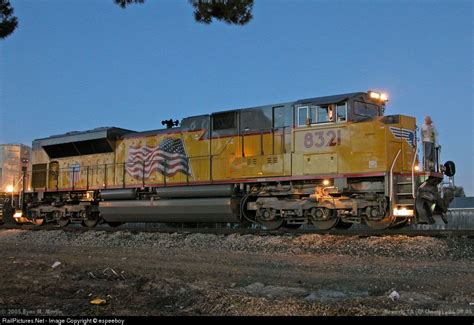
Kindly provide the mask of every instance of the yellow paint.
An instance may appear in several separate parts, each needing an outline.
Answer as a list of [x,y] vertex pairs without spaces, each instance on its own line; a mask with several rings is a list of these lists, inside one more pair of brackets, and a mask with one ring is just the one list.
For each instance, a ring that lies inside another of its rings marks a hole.
[[[166,184],[196,183],[282,176],[316,176],[350,174],[387,173],[399,149],[402,153],[395,166],[395,172],[410,172],[415,150],[405,139],[397,139],[390,130],[390,126],[415,131],[415,118],[400,115],[400,124],[385,124],[379,119],[371,121],[354,123],[330,123],[294,129],[290,133],[282,134],[281,132],[217,138],[210,140],[205,138],[207,133],[201,130],[184,133],[165,134],[161,133],[141,136],[132,136],[116,142],[115,153],[99,154],[63,158],[49,161],[42,152],[33,152],[33,164],[48,162],[58,161],[60,171],[57,180],[48,174],[48,186],[50,190],[57,186],[59,190],[94,188],[153,185],[158,186]],[[124,167],[127,162],[129,148],[143,146],[154,148],[158,146],[164,138],[182,139],[189,162],[191,174],[178,173],[171,177],[165,177],[155,169],[143,182],[142,177],[132,176]],[[72,169],[75,165],[79,170],[74,182]]]

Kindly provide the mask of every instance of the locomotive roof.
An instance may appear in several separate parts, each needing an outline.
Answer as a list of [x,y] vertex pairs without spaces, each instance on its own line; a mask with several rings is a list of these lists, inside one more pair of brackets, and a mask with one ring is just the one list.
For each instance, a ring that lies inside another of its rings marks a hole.
[[[217,111],[212,113],[186,117],[181,121],[186,120],[200,118],[205,118],[211,115],[224,112],[229,112],[238,110],[255,109],[278,106],[289,106],[301,104],[306,104],[310,103],[313,105],[317,105],[334,104],[338,103],[343,102],[351,98],[367,94],[364,92],[355,92],[351,93],[347,93],[329,96],[318,97],[303,99],[295,101],[290,102],[273,104],[260,106],[249,107],[237,109],[232,109],[221,111]],[[122,134],[121,138],[128,138],[141,136],[162,134],[177,133],[181,131],[183,127],[174,127],[170,129],[165,128],[161,129],[149,130],[138,132]]]
[[347,100],[353,97],[355,97],[366,94],[365,92],[356,92],[352,93],[349,93],[336,95],[319,97],[304,99],[296,101],[295,104],[300,104],[311,103],[315,105],[336,104]]
[[[60,146],[58,145],[83,143],[89,141],[107,140],[107,142],[120,138],[127,138],[137,136],[151,135],[165,133],[173,133],[178,132],[183,128],[179,127],[174,127],[170,129],[165,128],[138,132],[126,129],[114,127],[100,127],[92,130],[67,132],[67,133],[34,140],[35,146],[47,147]],[[205,117],[218,113],[234,111],[238,110],[255,109],[278,106],[288,106],[290,107],[294,105],[305,104],[319,105],[332,104],[343,102],[352,98],[367,94],[364,92],[355,92],[328,96],[309,98],[289,102],[258,106],[235,109],[231,109],[223,111],[218,111],[208,114],[187,117],[182,120],[194,118]],[[77,154],[77,148],[73,148],[75,152]]]
[[318,105],[335,104],[346,101],[351,98],[368,94],[365,92],[352,92],[354,93],[349,93],[327,96],[317,97],[302,99],[294,101],[281,103],[277,103],[266,105],[247,107],[236,109],[229,109],[221,111],[217,111],[210,114],[186,117],[191,118],[202,117],[218,113],[227,112],[238,110],[254,109],[259,108],[279,106],[288,106],[302,104],[308,104],[310,103],[314,105]]

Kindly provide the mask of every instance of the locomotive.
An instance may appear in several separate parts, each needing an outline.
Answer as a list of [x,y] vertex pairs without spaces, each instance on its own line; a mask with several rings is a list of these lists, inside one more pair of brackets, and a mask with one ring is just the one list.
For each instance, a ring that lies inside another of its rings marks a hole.
[[306,224],[325,231],[333,227],[345,229],[354,224],[365,224],[374,229],[384,229],[412,223],[435,223],[434,215],[444,213],[453,197],[441,190],[444,176],[453,177],[455,170],[454,163],[439,164],[439,154],[433,170],[422,170],[417,151],[418,136],[415,117],[401,115],[385,115],[386,95],[373,91],[368,91],[305,99],[278,104],[224,111],[183,118],[181,122],[170,120],[162,122],[167,128],[141,132],[114,127],[105,127],[82,132],[73,132],[34,140],[32,147],[32,170],[30,191],[24,195],[23,210],[14,216],[38,225],[51,221],[65,227],[71,222],[80,222],[88,228],[104,222],[114,226],[127,222],[192,223],[222,223],[259,224],[269,229],[287,228],[294,229]]

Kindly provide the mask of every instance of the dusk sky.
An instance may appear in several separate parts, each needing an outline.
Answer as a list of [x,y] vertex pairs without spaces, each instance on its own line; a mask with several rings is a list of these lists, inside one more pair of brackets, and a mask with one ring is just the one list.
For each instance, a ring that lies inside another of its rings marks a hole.
[[244,26],[232,26],[219,22],[205,25],[194,22],[192,6],[185,0],[146,0],[145,5],[133,5],[124,10],[113,4],[113,0],[11,0],[20,26],[9,38],[0,41],[0,143],[22,143],[30,145],[33,139],[76,130],[85,130],[103,126],[114,126],[136,130],[161,129],[161,120],[209,113],[215,111],[283,102],[306,98],[373,89],[386,91],[390,98],[386,114],[404,114],[416,117],[420,126],[424,115],[431,115],[439,132],[443,161],[452,160],[457,164],[456,184],[464,186],[467,195],[474,195],[473,33],[473,1],[412,1],[295,1],[255,0],[252,22]]

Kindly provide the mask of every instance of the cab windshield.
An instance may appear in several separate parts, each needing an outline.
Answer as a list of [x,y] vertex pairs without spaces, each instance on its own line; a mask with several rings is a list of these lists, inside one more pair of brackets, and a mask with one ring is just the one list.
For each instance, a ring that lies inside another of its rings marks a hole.
[[371,119],[379,115],[377,106],[375,104],[360,102],[356,101],[355,103],[354,101],[354,109],[353,111],[357,120],[360,120]]

